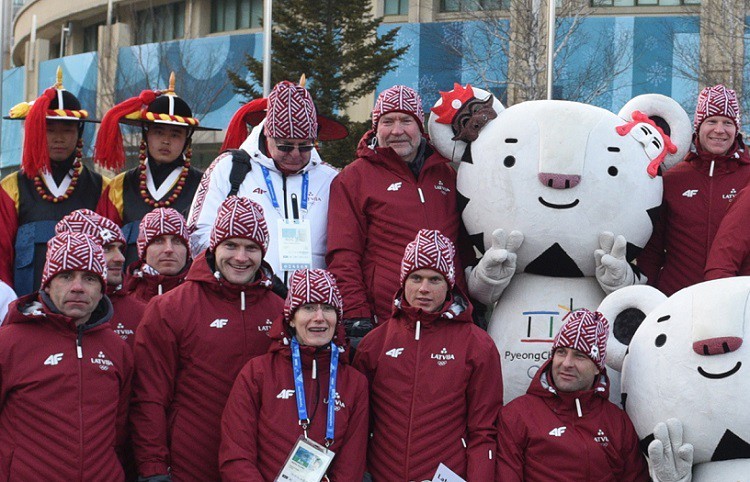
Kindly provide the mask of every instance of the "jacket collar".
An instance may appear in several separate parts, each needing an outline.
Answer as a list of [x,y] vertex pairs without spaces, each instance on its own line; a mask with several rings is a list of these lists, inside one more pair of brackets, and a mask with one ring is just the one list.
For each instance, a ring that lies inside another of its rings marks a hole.
[[58,327],[74,332],[79,331],[83,332],[92,330],[108,322],[113,317],[113,308],[109,298],[104,295],[88,321],[79,327],[75,323],[73,319],[62,314],[44,291],[39,291],[19,298],[15,305],[16,313],[9,314],[8,323],[21,323],[36,320],[41,321],[42,319]]

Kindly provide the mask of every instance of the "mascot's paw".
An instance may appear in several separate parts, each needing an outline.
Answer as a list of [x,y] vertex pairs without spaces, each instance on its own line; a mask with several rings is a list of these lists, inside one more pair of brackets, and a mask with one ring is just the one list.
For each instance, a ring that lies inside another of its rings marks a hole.
[[599,237],[599,242],[600,248],[595,251],[596,276],[597,280],[604,291],[608,294],[613,292],[620,288],[632,285],[636,283],[636,278],[631,265],[626,259],[626,254],[627,242],[622,235],[615,236],[612,232],[602,232]]
[[497,301],[502,292],[507,286],[515,273],[517,258],[516,252],[523,242],[523,234],[519,231],[512,231],[507,237],[504,229],[496,229],[492,234],[492,245],[484,254],[478,264],[467,277],[468,281],[470,294],[480,301],[486,304],[491,304]]
[[648,445],[648,451],[650,463],[651,477],[656,482],[690,482],[692,478],[693,452],[693,446],[688,443],[683,443],[683,432],[682,423],[677,419],[671,418],[665,423],[659,422],[654,429],[654,440]]

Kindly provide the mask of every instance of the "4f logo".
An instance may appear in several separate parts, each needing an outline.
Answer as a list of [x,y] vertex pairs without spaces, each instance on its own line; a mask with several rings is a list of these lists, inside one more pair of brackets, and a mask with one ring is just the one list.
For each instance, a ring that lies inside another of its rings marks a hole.
[[567,427],[566,426],[562,426],[552,429],[549,433],[549,435],[560,437],[565,433]]
[[688,189],[682,193],[682,196],[689,198],[691,198],[697,195],[698,191],[697,189]]
[[44,365],[56,365],[61,361],[63,357],[63,353],[56,353],[58,354],[53,354],[51,355],[45,360]]
[[266,191],[260,188],[256,188],[253,190],[253,194],[254,193],[262,195],[266,193]]
[[402,354],[404,350],[404,348],[395,348],[386,352],[386,355],[396,358]]
[[219,329],[223,328],[228,322],[230,320],[226,319],[216,319],[210,324],[210,328],[211,327]]
[[294,396],[295,391],[292,389],[282,389],[276,397],[278,399],[288,399]]
[[401,188],[402,184],[402,182],[395,182],[397,183],[392,183],[387,189],[387,191],[397,191]]

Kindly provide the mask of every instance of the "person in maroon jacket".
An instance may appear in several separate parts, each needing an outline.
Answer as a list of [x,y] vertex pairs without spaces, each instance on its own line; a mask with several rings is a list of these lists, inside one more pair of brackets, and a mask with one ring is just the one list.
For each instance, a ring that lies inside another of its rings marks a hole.
[[109,323],[112,313],[111,303],[104,294],[106,267],[102,248],[86,234],[65,232],[49,240],[40,291],[25,296],[14,302],[0,331],[0,481],[60,480],[85,482],[94,480],[123,481],[125,476],[118,455],[124,439],[133,365],[132,351],[112,330]]
[[330,191],[326,264],[338,281],[344,301],[344,323],[353,346],[379,321],[385,321],[391,314],[393,296],[399,288],[398,270],[404,248],[421,228],[439,230],[455,244],[459,235],[460,217],[456,200],[456,172],[446,159],[433,148],[424,134],[422,101],[417,92],[407,87],[398,85],[381,92],[372,111],[372,129],[362,137],[357,150],[357,159],[343,170],[332,182]]
[[183,284],[150,302],[137,331],[134,353],[136,361],[131,419],[134,446],[139,474],[144,481],[170,480],[179,481],[216,481],[220,479],[218,463],[221,414],[237,374],[247,361],[266,352],[271,342],[268,334],[273,320],[282,313],[284,300],[271,291],[273,272],[263,259],[268,245],[268,230],[260,207],[248,199],[231,196],[221,204],[212,230],[209,248],[196,258]]
[[[292,275],[284,309],[284,316],[277,319],[271,333],[274,342],[266,355],[252,359],[241,371],[230,394],[222,419],[222,439],[219,457],[223,482],[272,481],[279,474],[301,435],[335,454],[327,472],[323,466],[318,469],[333,482],[361,482],[364,474],[368,427],[367,379],[347,364],[345,332],[341,323],[342,303],[335,279],[325,270],[298,270]],[[301,424],[299,409],[306,411],[307,424]],[[295,355],[300,362],[299,369],[295,369]],[[302,396],[302,403],[297,398],[297,390]]]
[[638,437],[632,424],[626,413],[609,401],[609,381],[605,368],[606,346],[609,329],[608,321],[599,313],[581,309],[569,314],[553,342],[551,357],[537,372],[526,394],[512,401],[501,411],[498,422],[498,482],[530,481],[589,482],[617,481],[622,482],[649,481],[647,463],[639,448]]
[[375,481],[416,480],[432,479],[441,462],[465,479],[472,481],[494,480],[496,437],[495,419],[502,404],[502,378],[500,357],[492,338],[472,322],[470,304],[464,294],[455,287],[454,248],[450,240],[437,231],[422,229],[406,248],[401,265],[401,289],[396,295],[392,317],[370,332],[361,342],[354,359],[354,366],[367,376],[370,387],[371,437],[368,450],[368,470]]
[[106,293],[112,304],[114,313],[110,323],[115,332],[133,348],[135,331],[145,310],[145,303],[133,295],[123,287],[123,266],[125,258],[124,253],[126,242],[120,227],[108,218],[103,217],[88,209],[79,209],[66,216],[56,225],[55,230],[57,234],[64,232],[77,232],[89,235],[102,246],[107,269],[107,286]]
[[192,256],[188,240],[188,232],[185,218],[173,208],[158,208],[144,215],[140,223],[137,244],[139,260],[129,265],[126,271],[126,290],[134,293],[135,298],[147,304],[155,296],[163,294],[178,286],[186,279],[192,260]]
[[719,227],[708,255],[705,270],[705,280],[710,280],[736,276],[750,276],[750,216],[750,190],[746,187],[740,191],[735,199],[730,205]]
[[663,173],[664,190],[662,206],[651,238],[637,260],[637,265],[648,278],[650,284],[669,296],[685,287],[703,281],[708,254],[722,220],[736,194],[750,182],[750,158],[740,133],[741,121],[740,107],[735,92],[721,85],[704,88],[699,95],[695,114],[693,147],[684,160]]

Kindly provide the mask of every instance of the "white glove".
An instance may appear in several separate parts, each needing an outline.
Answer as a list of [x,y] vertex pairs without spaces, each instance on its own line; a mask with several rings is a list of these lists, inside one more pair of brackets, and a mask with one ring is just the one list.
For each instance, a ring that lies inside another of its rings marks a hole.
[[516,270],[517,252],[523,241],[523,233],[513,230],[507,238],[504,229],[497,229],[492,234],[492,246],[486,251],[484,255],[468,277],[469,291],[477,300],[487,304],[492,304],[497,300],[509,283]]
[[683,430],[681,422],[677,419],[671,418],[665,423],[661,422],[657,424],[654,430],[654,440],[649,444],[648,449],[650,469],[650,474],[654,482],[691,482],[692,476],[693,454],[693,444],[683,443]]
[[595,250],[596,278],[605,293],[609,294],[623,287],[639,283],[636,278],[631,265],[626,261],[626,254],[627,242],[622,235],[615,236],[612,232],[602,232],[599,237],[599,241],[600,249]]

